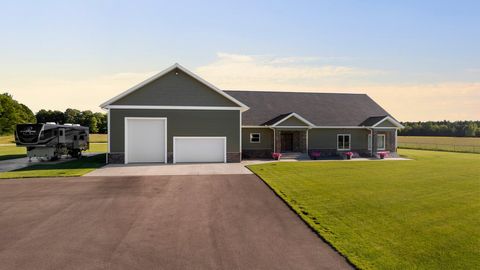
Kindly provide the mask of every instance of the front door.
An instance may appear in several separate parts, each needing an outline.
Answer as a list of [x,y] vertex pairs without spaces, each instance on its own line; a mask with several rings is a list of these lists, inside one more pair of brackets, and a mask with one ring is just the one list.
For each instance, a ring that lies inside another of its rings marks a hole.
[[292,152],[293,150],[293,133],[283,133],[285,134],[281,134],[281,151],[284,152]]

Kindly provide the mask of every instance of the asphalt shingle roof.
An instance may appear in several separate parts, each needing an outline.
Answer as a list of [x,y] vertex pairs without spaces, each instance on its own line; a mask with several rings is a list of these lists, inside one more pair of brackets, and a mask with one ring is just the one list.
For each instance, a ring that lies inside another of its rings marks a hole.
[[242,114],[242,119],[243,125],[250,125],[255,126],[268,125],[275,122],[275,119],[280,119],[293,112],[298,114],[307,120],[318,126],[361,126],[371,122],[379,117],[383,118],[391,115],[365,94],[316,93],[292,92],[241,91],[234,91],[230,90],[225,92],[251,108]]

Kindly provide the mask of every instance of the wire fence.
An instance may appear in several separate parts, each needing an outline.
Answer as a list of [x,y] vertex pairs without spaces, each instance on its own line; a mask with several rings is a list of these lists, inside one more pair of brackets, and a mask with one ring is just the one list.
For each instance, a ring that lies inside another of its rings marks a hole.
[[460,145],[450,144],[428,143],[413,143],[409,142],[407,143],[403,142],[399,142],[398,145],[399,148],[414,149],[428,150],[443,151],[457,152],[474,153],[480,153],[480,145]]

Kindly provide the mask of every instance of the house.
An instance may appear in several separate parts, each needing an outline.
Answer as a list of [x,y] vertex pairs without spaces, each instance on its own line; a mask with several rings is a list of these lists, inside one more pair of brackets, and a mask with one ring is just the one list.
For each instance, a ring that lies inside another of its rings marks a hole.
[[397,147],[397,130],[403,126],[369,97],[364,94],[311,93],[286,92],[234,91],[222,91],[180,65],[176,64],[102,104],[102,108],[108,110],[108,163],[162,162],[167,163],[192,162],[240,162],[242,158],[269,158],[273,152],[307,153],[318,150],[324,155],[337,155],[347,151],[357,152],[362,155],[374,155],[379,151],[388,151],[395,155]]

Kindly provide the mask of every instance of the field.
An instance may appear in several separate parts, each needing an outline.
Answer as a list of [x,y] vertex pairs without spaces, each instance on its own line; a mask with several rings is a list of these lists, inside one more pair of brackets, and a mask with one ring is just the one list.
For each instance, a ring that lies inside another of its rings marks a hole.
[[435,150],[444,151],[461,152],[465,152],[480,153],[480,137],[446,137],[424,136],[398,136],[398,143],[400,148],[420,149]]
[[477,269],[480,262],[480,155],[473,154],[412,150],[401,149],[399,154],[414,159],[407,161],[325,162],[282,162],[252,165],[248,167],[257,174],[282,198],[322,237],[360,269]]

